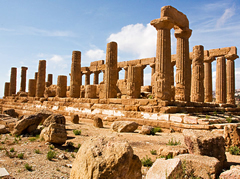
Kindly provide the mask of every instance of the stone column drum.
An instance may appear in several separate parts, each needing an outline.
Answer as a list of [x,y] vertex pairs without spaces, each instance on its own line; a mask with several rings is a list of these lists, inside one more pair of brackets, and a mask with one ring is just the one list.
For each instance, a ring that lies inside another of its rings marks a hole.
[[[37,82],[38,76],[38,72],[35,72],[35,76],[36,86],[36,90],[37,88]],[[35,93],[36,95],[36,92]]]
[[90,85],[90,77],[91,73],[90,72],[86,72],[85,75],[85,85]]
[[46,87],[48,87],[52,85],[53,75],[54,74],[48,74],[46,85]]
[[189,58],[189,39],[191,35],[192,30],[190,29],[185,29],[183,30],[179,28],[175,30],[175,37],[177,38],[177,42],[176,61],[176,71],[175,80],[176,84],[175,89],[175,100],[178,101],[184,101],[189,102],[190,100],[191,79],[191,66]]
[[5,82],[4,95],[5,97],[9,96],[10,88],[10,83],[9,82]]
[[36,97],[43,97],[44,95],[45,87],[46,71],[46,60],[40,60],[39,62],[38,71],[37,82]]
[[157,41],[156,54],[155,69],[155,73],[153,78],[154,80],[154,89],[155,98],[158,99],[169,101],[171,100],[171,79],[170,81],[171,73],[171,45],[170,32],[171,28],[173,28],[174,24],[172,20],[171,19],[166,17],[161,17],[163,18],[153,20],[151,21],[151,25],[152,25],[156,28],[157,32]]
[[61,97],[66,97],[67,87],[67,76],[61,75],[58,76],[57,85],[57,92],[56,96]]
[[232,104],[235,105],[235,64],[234,60],[239,57],[237,56],[239,55],[233,54],[229,55],[224,56],[227,58],[227,59],[226,78],[227,76],[227,102],[228,104]]
[[216,103],[226,103],[226,61],[225,57],[219,57],[217,58],[216,73]]
[[106,98],[116,98],[117,96],[117,86],[116,86],[118,78],[117,60],[117,43],[115,42],[111,42],[107,44],[106,55],[106,61],[105,68],[104,81],[106,96]]
[[205,59],[204,60],[204,102],[212,102],[212,61],[216,60],[215,59],[215,57],[209,57]]
[[34,79],[29,79],[28,90],[28,96],[31,97],[35,97],[36,89],[36,80]]
[[142,67],[140,66],[130,66],[128,67],[128,71],[127,88],[127,94],[128,98],[138,98],[140,97],[141,89],[142,82],[139,76],[141,75],[142,71]]
[[123,69],[125,70],[125,74],[124,79],[127,80],[128,78],[128,66],[125,66]]
[[203,64],[204,54],[204,50],[203,46],[199,45],[193,47],[193,55],[192,66],[192,70],[191,95],[191,101],[194,102],[204,102],[204,68]]
[[153,76],[155,72],[155,63],[151,63],[150,65],[151,69],[151,86],[155,85],[153,83]]
[[13,67],[11,68],[10,83],[10,87],[9,92],[10,90],[9,95],[12,96],[14,94],[16,94],[16,90],[17,76],[17,68]]
[[94,71],[94,75],[93,84],[99,84],[99,75],[100,71]]
[[21,67],[21,80],[20,87],[20,91],[25,92],[26,90],[26,71],[29,69],[26,67]]
[[73,51],[72,54],[72,58],[71,71],[70,88],[70,97],[75,98],[79,98],[80,96],[80,87],[82,83],[81,65],[81,52],[79,51]]

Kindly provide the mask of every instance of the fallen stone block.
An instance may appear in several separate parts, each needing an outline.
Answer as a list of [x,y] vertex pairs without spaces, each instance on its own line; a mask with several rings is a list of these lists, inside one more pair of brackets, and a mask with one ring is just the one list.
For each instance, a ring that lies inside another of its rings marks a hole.
[[138,128],[138,124],[136,122],[126,121],[116,121],[111,125],[111,129],[114,131],[119,132],[133,132]]
[[164,157],[169,156],[174,157],[178,155],[188,153],[188,149],[186,147],[178,145],[177,146],[161,145],[159,149],[159,155],[162,156],[166,156]]
[[219,178],[222,179],[240,179],[240,165],[234,166],[232,165],[230,168],[230,170],[228,170],[220,174]]
[[93,119],[93,126],[97,127],[98,128],[103,128],[103,123],[101,118],[97,116],[96,115]]

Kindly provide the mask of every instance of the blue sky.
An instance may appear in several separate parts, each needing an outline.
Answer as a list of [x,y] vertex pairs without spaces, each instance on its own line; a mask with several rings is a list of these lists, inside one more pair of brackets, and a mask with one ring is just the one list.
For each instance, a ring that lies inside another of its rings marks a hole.
[[[189,40],[190,44],[190,52],[195,45],[203,45],[205,49],[210,49],[234,46],[240,47],[240,0],[209,1],[201,0],[197,1],[157,0],[148,1],[144,0],[139,1],[133,0],[110,1],[102,0],[101,1],[59,0],[0,0],[0,97],[3,97],[4,83],[10,80],[9,76],[11,67],[18,67],[18,72],[17,91],[20,87],[20,70],[21,66],[26,66],[29,68],[27,72],[27,80],[34,78],[34,74],[38,68],[38,61],[42,59],[47,60],[47,73],[53,73],[53,81],[56,85],[57,75],[68,75],[68,84],[70,79],[69,76],[71,65],[71,55],[73,50],[78,50],[82,52],[82,66],[89,66],[91,61],[100,60],[105,59],[106,44],[111,41],[116,41],[118,44],[118,61],[123,61],[149,57],[154,57],[156,49],[156,30],[148,23],[152,20],[160,17],[160,10],[162,6],[170,5],[187,15],[190,23],[190,27],[193,31]],[[240,88],[240,63],[238,58],[236,61],[236,88]],[[145,85],[150,84],[150,67],[145,68]],[[176,40],[172,31],[172,54],[176,54]],[[213,86],[215,86],[215,61],[213,64]],[[123,72],[120,72],[120,78],[123,78]]]

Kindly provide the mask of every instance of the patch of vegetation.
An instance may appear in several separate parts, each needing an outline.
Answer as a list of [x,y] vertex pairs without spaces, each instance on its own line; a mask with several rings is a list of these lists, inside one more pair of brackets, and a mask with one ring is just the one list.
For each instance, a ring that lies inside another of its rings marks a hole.
[[79,145],[75,148],[79,149],[81,146],[81,144],[77,144]]
[[154,135],[158,132],[162,132],[161,128],[157,127],[153,128],[152,129],[150,132],[150,135]]
[[217,115],[217,111],[215,111],[212,113],[216,116]]
[[55,148],[54,145],[49,145],[49,148],[52,150]]
[[20,155],[19,153],[17,157],[20,159],[23,159],[24,155],[24,153],[20,153]]
[[206,114],[206,119],[210,119],[211,118],[207,115]]
[[75,158],[75,156],[72,152],[71,157],[74,158]]
[[29,141],[33,142],[34,141],[40,138],[40,137],[41,136],[37,135],[34,137],[29,137]]
[[81,135],[81,130],[78,130],[74,129],[73,132],[75,135]]
[[232,123],[232,118],[230,117],[226,117],[226,119],[228,123]]
[[157,151],[152,149],[151,151],[150,149],[150,153],[153,155],[157,155]]
[[12,148],[11,147],[10,152],[14,152],[14,148]]
[[65,152],[69,152],[69,149],[66,149]]
[[153,162],[149,156],[148,158],[147,154],[145,158],[144,156],[142,160],[141,158],[142,165],[146,167],[151,167],[153,163]]
[[240,148],[236,146],[231,146],[229,149],[230,154],[235,155],[240,155]]
[[67,147],[73,147],[74,145],[74,143],[70,141],[71,142],[67,142],[66,146],[67,144]]
[[179,141],[173,140],[173,138],[170,138],[172,139],[168,141],[167,145],[172,146],[181,145],[181,142]]
[[12,153],[14,152],[8,152],[5,148],[5,152],[6,156],[10,157],[8,158],[12,158],[16,157],[16,152]]
[[34,151],[36,154],[40,154],[41,153],[39,149],[35,149]]
[[173,158],[172,154],[167,154],[169,155],[165,156],[166,159],[170,159]]
[[0,146],[0,150],[4,150],[6,149],[2,146]]
[[30,166],[27,162],[24,166],[26,170],[31,171],[32,171],[32,166]]
[[51,150],[47,153],[47,159],[49,160],[53,160],[51,159],[56,158],[56,152]]

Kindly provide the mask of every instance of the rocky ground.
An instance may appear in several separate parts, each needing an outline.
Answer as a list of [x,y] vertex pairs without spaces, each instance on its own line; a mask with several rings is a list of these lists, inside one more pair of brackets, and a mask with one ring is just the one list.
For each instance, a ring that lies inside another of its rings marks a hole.
[[[180,145],[184,146],[184,139],[181,133],[170,132],[170,130],[164,130],[153,135],[145,135],[139,134],[137,129],[134,133],[121,133],[113,132],[110,128],[111,123],[107,122],[104,122],[104,128],[94,128],[91,120],[83,120],[78,124],[71,123],[67,117],[67,122],[66,127],[68,135],[67,143],[62,146],[50,144],[40,140],[37,136],[31,136],[23,135],[16,137],[9,134],[2,134],[0,138],[0,168],[4,168],[9,172],[12,177],[24,179],[25,178],[43,178],[47,179],[54,178],[69,178],[71,168],[69,168],[68,164],[72,164],[79,146],[90,137],[102,135],[107,136],[112,136],[123,140],[127,140],[132,147],[135,153],[141,159],[146,156],[150,157],[154,161],[161,156],[157,155],[153,155],[150,151],[156,150],[158,155],[160,146],[164,146],[170,141],[176,141]],[[240,165],[240,156],[232,155],[226,152],[228,163]],[[47,154],[50,150],[56,153],[56,157],[51,160],[47,160]],[[146,167],[142,167],[143,179],[148,169],[147,167]],[[81,135],[75,135],[73,132],[74,128],[76,130],[81,130]],[[26,168],[26,164],[33,168],[27,170]],[[21,159],[21,154],[23,154],[23,159]]]

